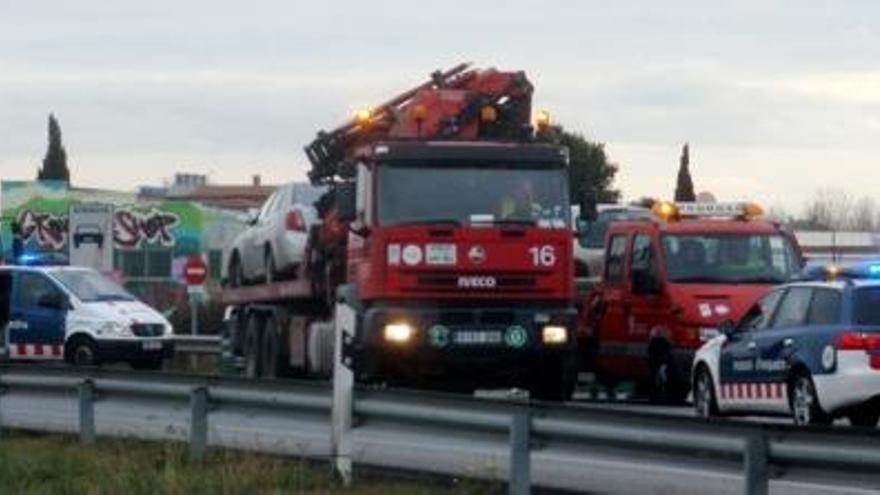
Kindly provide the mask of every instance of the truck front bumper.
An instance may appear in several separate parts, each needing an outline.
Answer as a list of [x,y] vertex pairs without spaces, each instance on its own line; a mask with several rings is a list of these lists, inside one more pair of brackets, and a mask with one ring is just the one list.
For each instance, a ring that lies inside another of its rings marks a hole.
[[[480,306],[376,305],[365,311],[351,353],[355,359],[355,371],[360,378],[407,382],[415,380],[450,379],[479,386],[519,386],[536,371],[550,367],[575,369],[576,345],[574,335],[577,311],[572,307],[528,304],[520,306]],[[411,327],[410,337],[402,341],[393,341],[386,338],[385,329],[388,324],[402,324]],[[545,343],[542,337],[545,326],[564,327],[566,338],[565,342]]]

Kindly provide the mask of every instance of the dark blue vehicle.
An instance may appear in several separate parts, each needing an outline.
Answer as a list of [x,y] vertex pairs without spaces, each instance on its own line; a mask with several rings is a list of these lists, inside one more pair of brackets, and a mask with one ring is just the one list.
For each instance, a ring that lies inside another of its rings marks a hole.
[[698,415],[705,417],[722,414],[790,414],[796,424],[830,424],[836,417],[846,417],[855,426],[875,427],[880,417],[880,264],[862,264],[846,268],[829,267],[822,280],[809,280],[782,285],[769,291],[747,313],[739,322],[726,322],[722,327],[720,336],[706,343],[697,353],[692,374],[695,406]]

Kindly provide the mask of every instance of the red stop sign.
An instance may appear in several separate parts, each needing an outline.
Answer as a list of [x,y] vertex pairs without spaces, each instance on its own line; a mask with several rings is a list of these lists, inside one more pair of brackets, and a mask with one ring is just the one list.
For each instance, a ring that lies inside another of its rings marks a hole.
[[188,258],[184,266],[184,276],[187,285],[193,286],[205,284],[204,283],[207,277],[207,266],[201,256],[194,255]]

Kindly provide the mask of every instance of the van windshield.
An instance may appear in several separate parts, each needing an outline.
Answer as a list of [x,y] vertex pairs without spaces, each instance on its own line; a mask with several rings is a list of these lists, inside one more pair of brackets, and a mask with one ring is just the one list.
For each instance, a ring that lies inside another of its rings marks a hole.
[[82,302],[127,301],[133,301],[137,299],[123,288],[109,280],[96,271],[90,270],[61,270],[53,272],[52,276],[60,282]]
[[749,283],[774,284],[786,282],[799,273],[801,264],[789,239],[780,235],[752,234],[668,234],[663,237],[663,245],[669,282],[682,283]]

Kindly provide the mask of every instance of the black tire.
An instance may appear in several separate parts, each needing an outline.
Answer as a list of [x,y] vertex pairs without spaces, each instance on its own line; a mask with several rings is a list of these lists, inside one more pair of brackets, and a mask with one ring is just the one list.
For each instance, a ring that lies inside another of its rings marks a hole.
[[694,398],[694,406],[697,417],[708,419],[719,415],[719,411],[716,394],[712,377],[708,369],[704,366],[699,366],[693,386]]
[[649,352],[649,367],[651,383],[650,396],[651,402],[663,404],[680,404],[685,401],[689,392],[689,386],[688,381],[673,359],[667,344],[654,344]]
[[852,426],[866,428],[876,428],[879,420],[880,420],[880,406],[873,404],[863,404],[847,414],[847,418]]
[[809,374],[802,371],[794,375],[789,382],[789,404],[792,417],[795,424],[800,426],[813,425],[829,425],[833,421],[832,417],[823,411],[819,403],[814,384]]
[[281,342],[274,318],[268,319],[264,328],[261,343],[261,351],[262,363],[261,376],[265,378],[276,378],[282,376],[285,369],[284,354],[280,346]]
[[243,346],[244,362],[244,375],[248,378],[257,378],[261,376],[262,364],[261,334],[262,326],[260,320],[255,314],[249,317],[245,331]]
[[90,337],[80,336],[69,341],[65,347],[65,360],[70,364],[74,366],[97,366],[100,362],[97,353],[94,341]]
[[538,400],[558,402],[568,401],[572,399],[577,382],[578,373],[576,367],[571,359],[560,358],[553,361],[548,360],[532,371],[529,389],[530,397]]
[[163,360],[160,356],[159,358],[146,358],[133,361],[130,363],[133,369],[140,370],[149,370],[154,371],[161,370],[163,365]]
[[228,285],[234,288],[242,286],[244,281],[242,269],[239,255],[237,251],[234,251],[231,256],[231,259],[228,270]]

